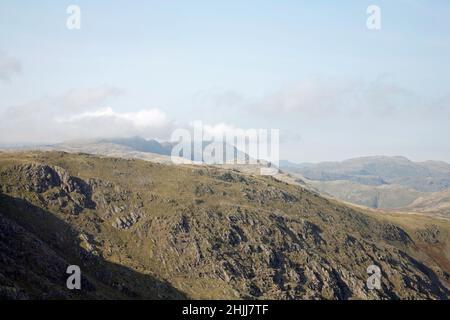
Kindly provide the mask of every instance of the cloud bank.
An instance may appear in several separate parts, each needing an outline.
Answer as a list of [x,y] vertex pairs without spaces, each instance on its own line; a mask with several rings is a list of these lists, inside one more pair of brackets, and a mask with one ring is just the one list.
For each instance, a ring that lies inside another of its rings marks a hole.
[[132,136],[136,135],[153,138],[165,138],[169,136],[173,125],[164,112],[156,108],[146,108],[135,111],[122,112],[106,105],[110,100],[122,94],[123,90],[113,87],[103,86],[103,87],[73,90],[56,97],[46,97],[22,105],[11,107],[1,115],[0,124],[0,130],[2,134],[0,139],[1,144],[52,143],[76,139],[82,139],[103,138],[123,136]]
[[425,100],[411,91],[391,83],[380,78],[373,81],[366,81],[353,79],[311,79],[302,81],[292,86],[287,87],[275,93],[267,95],[252,104],[252,110],[271,115],[288,116],[296,115],[309,118],[322,118],[346,116],[356,117],[360,116],[383,117],[397,115],[407,115],[413,112],[424,112],[432,103],[427,104]]

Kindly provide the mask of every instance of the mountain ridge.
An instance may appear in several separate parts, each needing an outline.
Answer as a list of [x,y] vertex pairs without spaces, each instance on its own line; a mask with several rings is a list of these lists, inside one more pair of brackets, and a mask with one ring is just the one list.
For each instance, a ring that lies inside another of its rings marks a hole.
[[[327,162],[316,164],[296,164],[285,160],[280,162],[281,171],[277,174],[278,178],[289,183],[298,184],[328,196],[348,202],[373,208],[406,210],[416,199],[433,196],[429,193],[445,191],[450,184],[450,165],[444,162],[431,160],[422,162],[414,162],[402,156],[367,156],[347,160],[340,162]],[[171,153],[174,143],[166,142],[160,142],[154,139],[146,139],[137,136],[129,137],[102,139],[97,139],[86,141],[75,141],[41,147],[40,150],[57,150],[75,153],[79,152],[132,159],[139,159],[168,164],[173,164]],[[254,165],[240,165],[228,163],[221,166],[225,168],[234,168],[244,172],[252,172],[268,165],[263,160]],[[234,149],[235,157],[239,151]],[[203,147],[209,144],[205,141]],[[248,155],[244,157],[249,160]]]

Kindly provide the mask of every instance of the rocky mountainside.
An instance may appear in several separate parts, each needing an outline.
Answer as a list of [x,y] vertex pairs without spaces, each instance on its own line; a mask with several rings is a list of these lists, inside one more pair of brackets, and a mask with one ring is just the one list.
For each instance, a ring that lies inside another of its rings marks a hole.
[[[448,299],[450,270],[449,223],[428,217],[425,223],[410,228],[384,217],[380,218],[323,198],[299,186],[291,185],[275,179],[207,166],[174,166],[141,161],[57,152],[0,152],[0,298],[83,298],[133,298],[178,299],[189,298],[312,299],[392,299],[403,298]],[[66,267],[73,264],[81,266],[83,278],[81,291],[71,291],[66,288]],[[367,267],[377,264],[382,270],[381,289],[369,290],[366,285]]]

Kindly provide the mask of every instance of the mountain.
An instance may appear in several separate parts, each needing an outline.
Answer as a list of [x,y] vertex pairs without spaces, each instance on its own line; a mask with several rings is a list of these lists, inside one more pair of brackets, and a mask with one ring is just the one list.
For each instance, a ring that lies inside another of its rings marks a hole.
[[[403,216],[378,215],[351,208],[295,185],[288,184],[271,177],[259,176],[211,166],[169,165],[139,160],[60,152],[27,151],[23,152],[0,152],[0,298],[26,298],[135,299],[144,298],[167,299],[201,298],[292,299],[393,299],[403,298],[449,299],[450,249],[449,241],[450,227],[448,221],[420,216],[412,223]],[[79,265],[82,272],[82,291],[71,291],[66,288],[67,265]],[[380,289],[368,290],[366,283],[368,277],[367,268],[372,265],[380,266],[382,272]]]
[[323,194],[327,194],[344,201],[365,206],[370,208],[381,209],[395,209],[407,206],[426,193],[420,192],[410,188],[399,185],[384,184],[379,186],[360,184],[351,181],[343,180],[336,181],[308,181],[308,185],[309,185],[318,190]]
[[290,171],[298,173],[311,180],[328,181],[346,180],[361,184],[378,186],[385,184],[394,184],[404,186],[420,192],[430,192],[441,191],[450,187],[450,165],[444,162],[431,161],[421,162],[413,162],[404,157],[395,156],[397,157],[376,156],[374,157],[366,157],[356,158],[339,162],[326,162],[315,164],[294,164],[287,162],[281,163],[281,168]]
[[427,194],[422,196],[418,198],[412,203],[405,208],[406,211],[419,212],[437,215],[448,218],[450,218],[450,189],[444,191]]
[[157,154],[170,156],[172,149],[172,144],[168,143],[169,142],[161,143],[152,139],[147,140],[141,137],[136,136],[136,137],[125,138],[105,139],[100,139],[97,143],[109,143],[113,144],[122,145],[136,151],[143,152],[148,152]]
[[[33,146],[29,148],[25,147],[19,149],[24,150],[41,150],[50,151],[50,150],[80,153],[86,153],[119,157],[124,158],[133,158],[165,163],[172,163],[172,150],[176,143],[174,142],[161,142],[151,139],[147,139],[140,137],[125,137],[123,138],[99,139],[91,140],[71,141],[55,144],[37,147]],[[177,158],[181,160],[183,158],[191,161],[202,162],[195,159],[202,159],[205,148],[209,146],[212,147],[222,148],[226,151],[227,157],[231,154],[230,159],[224,159],[221,163],[228,161],[227,165],[236,162],[236,159],[242,159],[248,164],[250,157],[244,152],[239,150],[235,147],[225,143],[210,141],[203,141],[201,150],[196,150],[194,144],[191,144],[191,155],[181,154]],[[266,162],[262,160],[257,162],[265,167]],[[16,150],[19,148],[13,148],[10,150]]]
[[377,156],[375,157],[365,157],[352,159],[340,162],[326,162],[315,164],[296,164],[286,161],[281,162],[280,166],[283,170],[300,176],[307,180],[311,186],[322,192],[346,201],[374,208],[380,208],[389,209],[406,207],[420,197],[425,196],[429,193],[442,191],[450,187],[450,165],[444,162],[435,161],[413,162],[404,157],[395,157]]

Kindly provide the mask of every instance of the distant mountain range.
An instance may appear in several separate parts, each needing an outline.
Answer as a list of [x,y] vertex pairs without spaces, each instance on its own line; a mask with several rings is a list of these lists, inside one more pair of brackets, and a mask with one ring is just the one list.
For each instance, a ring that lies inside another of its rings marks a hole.
[[281,169],[287,172],[301,176],[311,185],[320,191],[346,201],[374,208],[401,208],[410,205],[419,198],[430,196],[432,193],[441,192],[450,188],[450,165],[444,162],[436,161],[414,162],[404,157],[375,156],[356,158],[340,162],[326,162],[315,164],[308,163],[297,164],[283,160],[280,165]]
[[[157,160],[166,163],[171,162],[170,158],[173,150],[177,143],[175,142],[162,142],[152,139],[147,139],[136,136],[134,137],[101,139],[86,141],[74,141],[46,146],[47,149],[53,150],[74,151],[106,155],[138,158],[146,160]],[[194,144],[191,145],[191,156],[181,153],[180,156],[193,161],[198,161],[195,159],[202,159],[202,153],[208,145],[219,142],[205,141],[202,144],[202,150],[196,150]],[[223,144],[223,149],[233,153],[233,159],[239,158],[248,160],[249,156],[243,152],[227,144]]]
[[131,148],[136,151],[144,152],[148,152],[157,154],[170,156],[174,144],[169,142],[159,142],[155,140],[151,139],[145,139],[141,137],[136,136],[136,137],[125,138],[105,139],[98,140],[98,143],[110,143],[120,145]]
[[450,187],[450,165],[444,162],[433,161],[419,162],[414,162],[404,157],[398,157],[376,156],[374,157],[366,157],[356,158],[339,162],[324,162],[316,164],[294,164],[289,162],[283,161],[281,167],[287,170],[302,174],[306,178],[311,180],[328,181],[346,180],[366,185],[372,185],[377,186],[387,184],[396,184],[411,188],[423,192],[432,192],[441,191]]

